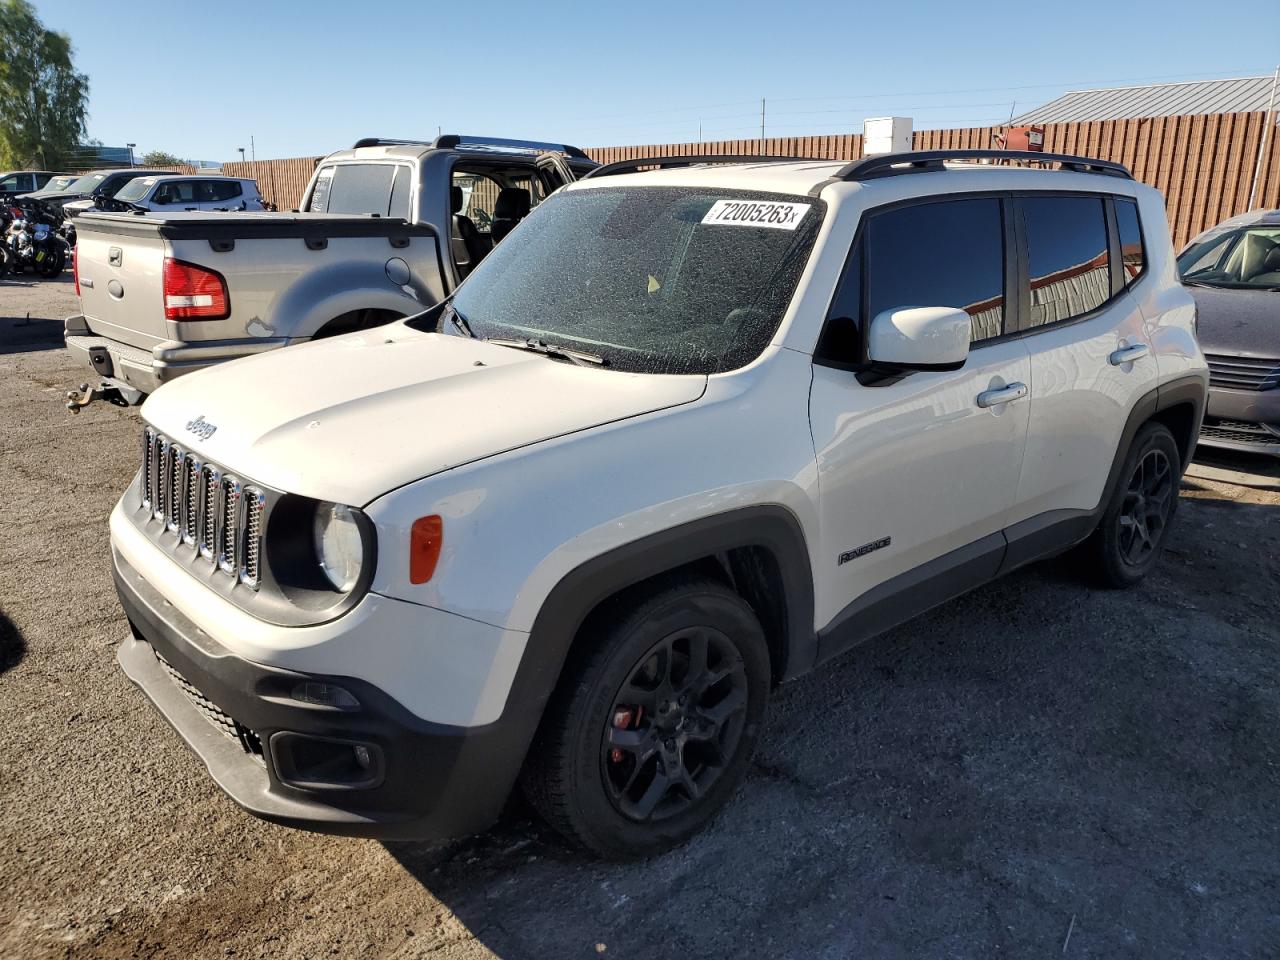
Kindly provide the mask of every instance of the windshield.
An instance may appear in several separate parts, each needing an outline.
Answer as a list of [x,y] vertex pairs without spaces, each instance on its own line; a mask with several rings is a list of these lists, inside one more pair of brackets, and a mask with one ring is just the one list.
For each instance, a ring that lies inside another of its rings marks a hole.
[[[571,190],[546,200],[484,259],[454,296],[453,305],[477,337],[539,340],[600,356],[610,368],[645,373],[716,373],[741,367],[759,355],[778,327],[811,250],[825,205],[812,198],[686,187],[623,187]],[[454,332],[452,324],[443,324],[442,332]]]
[[130,181],[115,195],[115,199],[123,201],[134,201],[143,197],[156,182],[156,177],[136,178]]
[[1257,289],[1280,290],[1280,225],[1255,225],[1216,233],[1194,243],[1185,250],[1177,261],[1178,271],[1183,282],[1231,289]]
[[84,194],[90,194],[106,177],[106,173],[89,173],[76,180],[65,192]]
[[43,189],[43,192],[53,193],[60,192],[65,192],[75,183],[78,178],[74,176],[59,176],[51,179]]

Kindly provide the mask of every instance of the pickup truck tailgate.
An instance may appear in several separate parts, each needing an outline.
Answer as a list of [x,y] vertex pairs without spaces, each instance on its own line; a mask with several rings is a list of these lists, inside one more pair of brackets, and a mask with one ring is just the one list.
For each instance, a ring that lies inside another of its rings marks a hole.
[[158,233],[134,232],[103,232],[92,227],[93,216],[79,217],[76,255],[83,315],[91,331],[95,334],[147,350],[173,336],[164,317],[162,275],[167,241]]

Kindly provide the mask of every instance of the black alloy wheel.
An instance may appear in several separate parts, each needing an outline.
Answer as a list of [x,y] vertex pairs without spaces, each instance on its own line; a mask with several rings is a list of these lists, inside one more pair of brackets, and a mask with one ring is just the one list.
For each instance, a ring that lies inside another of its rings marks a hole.
[[662,638],[636,665],[616,694],[602,736],[602,772],[611,801],[623,815],[637,822],[662,820],[684,812],[710,790],[725,771],[726,759],[734,756],[742,736],[749,690],[742,658],[726,635],[709,627],[691,627]]
[[1160,546],[1169,519],[1171,502],[1175,495],[1173,467],[1164,451],[1157,447],[1146,452],[1130,478],[1117,520],[1120,551],[1125,561],[1135,567],[1141,567]]
[[524,792],[538,812],[563,835],[601,856],[620,860],[655,855],[685,841],[708,823],[731,798],[744,777],[764,716],[773,675],[768,644],[754,609],[726,583],[712,578],[673,575],[635,588],[602,604],[580,629],[530,749],[521,777]]
[[1134,437],[1105,510],[1094,533],[1084,545],[1080,555],[1097,581],[1108,587],[1129,587],[1141,581],[1157,562],[1176,511],[1182,471],[1179,447],[1168,427],[1158,422],[1149,422],[1139,429]]

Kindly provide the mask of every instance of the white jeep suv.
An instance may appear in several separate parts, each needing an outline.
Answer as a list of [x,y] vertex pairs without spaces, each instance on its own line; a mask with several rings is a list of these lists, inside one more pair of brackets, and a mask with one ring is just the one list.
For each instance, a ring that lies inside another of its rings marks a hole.
[[1116,587],[1136,583],[1157,561],[1201,420],[1207,384],[1190,295],[1177,282],[1162,198],[1117,165],[1083,158],[984,152],[917,152],[849,163],[741,158],[662,158],[611,165],[557,192],[495,249],[448,302],[411,319],[201,371],[164,386],[144,406],[143,467],[110,518],[117,587],[132,628],[118,660],[240,805],[273,822],[380,838],[449,836],[486,828],[518,780],[549,822],[597,854],[644,856],[689,837],[727,801],[742,778],[773,687],[816,668],[856,643],[1017,567],[1077,545],[1097,578]]

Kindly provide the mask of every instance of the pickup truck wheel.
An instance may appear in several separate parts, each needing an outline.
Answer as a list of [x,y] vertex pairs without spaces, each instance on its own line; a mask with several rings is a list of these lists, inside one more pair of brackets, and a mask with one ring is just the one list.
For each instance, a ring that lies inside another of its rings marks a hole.
[[1157,562],[1177,506],[1181,467],[1177,443],[1168,428],[1159,423],[1148,423],[1137,434],[1122,469],[1117,487],[1090,544],[1097,574],[1104,586],[1129,587],[1141,581]]
[[630,604],[606,619],[588,622],[590,652],[567,672],[549,706],[525,767],[522,786],[536,809],[560,832],[601,856],[620,859],[656,854],[687,839],[709,821],[730,798],[742,779],[762,722],[770,683],[770,663],[764,634],[750,606],[719,582],[698,580],[669,586]]

